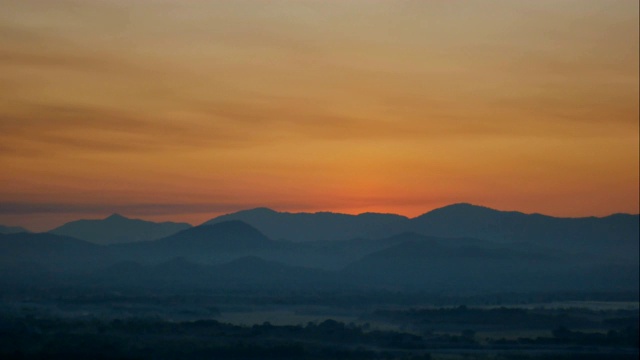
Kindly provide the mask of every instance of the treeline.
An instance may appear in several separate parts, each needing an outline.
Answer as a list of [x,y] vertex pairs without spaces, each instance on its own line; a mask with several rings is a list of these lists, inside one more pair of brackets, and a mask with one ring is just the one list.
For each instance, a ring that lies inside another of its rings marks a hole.
[[485,330],[498,328],[507,329],[546,329],[550,330],[558,328],[614,329],[638,327],[639,317],[639,310],[595,310],[584,308],[531,308],[533,309],[508,307],[486,308],[472,308],[465,306],[443,308],[414,308],[403,310],[378,310],[367,315],[365,319],[378,320],[400,324],[411,324],[414,328],[428,331],[435,328],[440,329],[461,326]]
[[319,323],[310,323],[304,326],[276,326],[266,323],[249,327],[227,324],[212,320],[204,320],[185,322],[172,322],[159,319],[142,318],[120,319],[108,321],[97,319],[85,320],[53,318],[17,317],[1,319],[0,324],[0,358],[5,359],[231,359],[389,359],[422,360],[431,359],[430,354],[424,350],[426,345],[421,337],[409,334],[391,331],[376,331],[366,332],[361,328],[330,320]]
[[572,331],[565,327],[560,327],[553,330],[551,337],[520,338],[513,340],[501,339],[493,340],[489,343],[496,345],[511,345],[515,344],[524,345],[552,345],[559,344],[563,345],[594,346],[603,346],[614,347],[618,346],[639,348],[639,334],[637,326],[628,326],[622,329],[616,330],[611,329],[605,333],[595,332]]
[[[522,350],[540,349],[556,351],[571,360],[574,352],[587,359],[593,345],[603,346],[596,351],[610,358],[627,359],[629,354],[637,357],[638,337],[637,327],[611,331],[598,335],[559,328],[547,337],[512,340],[499,339],[485,343],[476,342],[473,332],[463,331],[460,335],[442,334],[423,336],[405,332],[386,330],[372,330],[365,325],[347,324],[333,320],[294,326],[275,326],[269,323],[250,326],[240,326],[208,320],[174,322],[156,318],[136,318],[109,320],[100,319],[42,318],[31,316],[5,316],[0,319],[0,358],[5,359],[239,359],[383,359],[425,360],[434,358],[433,352],[444,349],[448,351],[464,350],[466,354],[480,354],[474,358],[483,359],[494,350],[508,350],[512,353]],[[491,358],[515,359],[519,357],[501,356]],[[576,350],[575,345],[585,345]]]

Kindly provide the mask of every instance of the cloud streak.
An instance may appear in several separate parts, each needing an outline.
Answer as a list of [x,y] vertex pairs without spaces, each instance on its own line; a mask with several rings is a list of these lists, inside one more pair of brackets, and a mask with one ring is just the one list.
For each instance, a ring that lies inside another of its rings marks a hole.
[[[99,206],[101,200],[138,212],[207,211],[271,204],[321,210],[362,208],[414,214],[423,202],[429,204],[490,199],[484,205],[562,215],[581,207],[586,214],[632,211],[638,207],[638,3],[634,1],[552,1],[520,2],[502,1],[470,2],[463,7],[450,2],[328,1],[90,1],[0,0],[4,11],[0,15],[0,202],[6,203],[3,214],[55,211],[102,212],[111,206]],[[222,206],[198,205],[203,197]],[[550,193],[548,206],[539,199]],[[527,210],[515,202],[534,204]]]

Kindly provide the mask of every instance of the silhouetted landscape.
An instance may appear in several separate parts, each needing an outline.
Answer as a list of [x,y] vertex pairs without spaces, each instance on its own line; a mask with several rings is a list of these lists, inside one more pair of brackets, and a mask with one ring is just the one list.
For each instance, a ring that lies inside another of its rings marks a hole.
[[630,359],[638,357],[639,215],[618,214],[602,218],[563,218],[502,211],[466,204],[454,204],[411,219],[391,214],[280,213],[263,207],[218,217],[197,226],[180,223],[155,223],[113,215],[101,220],[78,220],[41,234],[3,226],[0,238],[0,262],[2,358],[44,358],[165,359],[200,358],[233,359],[448,359],[611,358]]
[[90,359],[126,360],[446,360],[639,359],[640,305],[640,4],[639,0],[455,1],[421,0],[133,0],[0,0],[0,360]]

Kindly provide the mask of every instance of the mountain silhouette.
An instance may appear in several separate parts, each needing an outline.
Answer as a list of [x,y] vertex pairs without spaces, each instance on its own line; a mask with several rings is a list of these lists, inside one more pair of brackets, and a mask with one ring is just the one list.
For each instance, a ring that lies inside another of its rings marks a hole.
[[408,225],[408,217],[392,214],[365,213],[358,215],[351,215],[327,212],[309,213],[295,213],[279,212],[266,208],[258,208],[250,210],[246,210],[217,217],[202,224],[208,225],[230,220],[238,220],[243,221],[255,227],[272,239],[281,239],[293,241],[344,240],[361,237],[370,238],[392,235],[394,231]]
[[232,219],[241,220],[257,228],[272,239],[284,239],[293,241],[344,240],[359,238],[364,239],[379,239],[407,232],[428,236],[455,238],[473,238],[506,243],[529,243],[576,252],[604,254],[612,259],[636,261],[640,250],[638,239],[640,235],[640,215],[617,214],[605,217],[561,218],[537,214],[526,214],[514,211],[501,211],[481,206],[461,203],[440,208],[411,219],[399,215],[366,213],[359,215],[351,215],[331,213],[294,213],[278,212],[265,208],[247,210],[221,216],[204,223],[211,224]]
[[0,257],[5,261],[11,260],[18,261],[23,261],[32,257],[43,258],[50,258],[62,254],[67,254],[71,259],[76,254],[85,255],[87,251],[97,251],[100,247],[88,242],[70,237],[44,233],[15,233],[13,234],[0,234]]
[[227,221],[211,225],[204,225],[190,228],[153,242],[154,246],[164,246],[175,249],[192,249],[198,251],[239,251],[246,250],[263,249],[272,245],[272,241],[258,230],[245,222],[239,221]]
[[136,219],[130,219],[118,214],[114,214],[102,220],[79,220],[67,223],[48,232],[53,234],[69,236],[98,244],[111,244],[152,240],[162,238],[191,227],[191,225],[184,223],[164,222],[158,223]]
[[[144,287],[152,291],[168,287],[185,290],[194,289],[268,288],[295,287],[342,289],[346,286],[375,289],[422,291],[440,293],[496,291],[560,291],[564,290],[613,291],[636,291],[638,287],[638,215],[619,214],[601,218],[556,218],[544,215],[502,211],[466,204],[456,204],[429,212],[413,219],[384,214],[349,215],[328,213],[302,214],[280,213],[264,208],[245,211],[217,218],[200,226],[187,228],[157,239],[119,243],[113,242],[127,225],[156,226],[160,224],[128,219],[116,214],[102,220],[80,221],[67,224],[108,232],[101,240],[110,243],[105,245],[51,233],[21,233],[0,235],[0,281],[20,286],[59,284],[84,284],[88,286],[122,286],[135,288]],[[275,240],[255,225],[248,223],[252,219],[279,237]],[[250,220],[226,220],[232,217],[242,217]]]
[[231,284],[238,287],[244,287],[249,286],[253,288],[294,288],[299,289],[302,287],[315,289],[326,286],[328,284],[335,285],[335,279],[329,273],[320,270],[297,266],[286,265],[275,261],[268,261],[256,256],[246,256],[215,267],[216,276],[220,279],[222,283]]
[[109,247],[121,257],[130,260],[153,261],[166,261],[171,258],[182,257],[189,261],[205,263],[228,261],[236,257],[251,254],[256,254],[277,248],[278,244],[270,239],[253,227],[241,221],[228,221],[210,225],[203,225],[187,229],[161,239],[134,243],[116,244]]
[[17,233],[13,234],[0,234],[0,273],[6,273],[0,277],[13,278],[20,282],[20,276],[24,273],[37,271],[39,276],[45,278],[59,273],[82,272],[109,264],[112,260],[109,253],[105,251],[104,247],[81,240],[69,237],[46,233]]
[[507,243],[520,242],[533,243],[571,251],[604,253],[613,258],[632,260],[637,259],[640,230],[640,215],[617,214],[605,217],[560,218],[537,214],[528,214],[512,211],[500,211],[484,207],[461,203],[434,210],[410,220],[411,225],[409,230],[421,234],[439,237],[470,237]]
[[255,256],[245,256],[219,265],[208,265],[192,262],[182,257],[177,257],[155,264],[142,264],[134,262],[119,262],[93,275],[95,282],[105,285],[149,288],[196,289],[272,289],[282,288],[297,289],[303,288],[315,289],[319,286],[327,286],[335,282],[332,274],[320,270],[286,265],[278,262],[265,260]]
[[491,246],[483,246],[472,239],[465,239],[461,242],[451,239],[423,238],[418,237],[369,254],[347,266],[342,272],[343,278],[358,284],[367,284],[374,287],[401,290],[466,293],[470,294],[489,291],[549,291],[606,289],[610,291],[637,289],[638,273],[637,264],[605,264],[562,253],[522,250],[498,244]]
[[22,227],[16,226],[8,226],[0,225],[0,234],[9,234],[25,232],[29,232],[28,230]]

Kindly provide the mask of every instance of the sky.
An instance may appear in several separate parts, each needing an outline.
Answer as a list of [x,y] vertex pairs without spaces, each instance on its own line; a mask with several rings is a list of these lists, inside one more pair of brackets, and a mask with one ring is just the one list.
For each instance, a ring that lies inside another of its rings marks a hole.
[[220,1],[188,0],[0,0],[0,225],[20,225],[40,232],[77,218],[99,218],[117,212],[130,217],[200,223],[221,214],[263,205],[280,211],[387,212],[415,216],[448,204],[466,202],[501,209],[570,217],[639,212],[639,5],[637,0],[477,0],[455,1],[428,0]]

